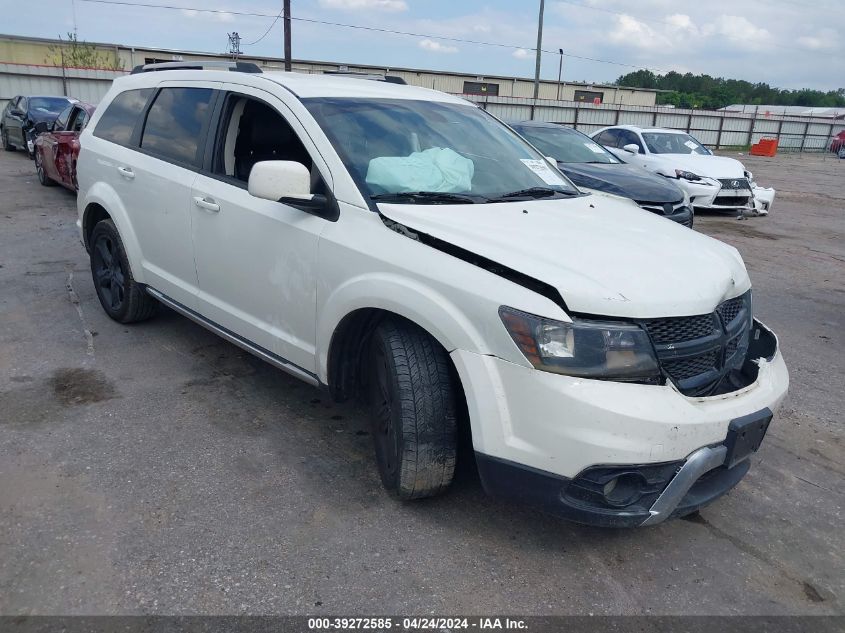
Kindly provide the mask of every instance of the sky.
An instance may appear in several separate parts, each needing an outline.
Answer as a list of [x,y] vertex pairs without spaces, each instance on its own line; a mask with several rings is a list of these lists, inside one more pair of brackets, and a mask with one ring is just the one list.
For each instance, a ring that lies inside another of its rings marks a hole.
[[[700,73],[766,83],[774,87],[830,90],[845,87],[845,0],[546,0],[543,41],[541,77],[556,80],[563,48],[563,80],[607,83],[635,69]],[[313,60],[454,71],[481,75],[534,76],[539,0],[291,0],[293,57]],[[278,15],[282,0],[120,0],[129,3],[164,4],[180,8],[171,10],[95,3],[88,0],[39,0],[39,11],[5,11],[0,31],[9,34],[54,38],[76,28],[80,40],[221,53],[228,47],[227,32],[238,31],[245,54],[282,57],[282,21],[267,17],[239,15],[235,12]],[[313,23],[307,19],[414,33],[406,35]],[[208,13],[191,9],[216,9],[226,13]]]

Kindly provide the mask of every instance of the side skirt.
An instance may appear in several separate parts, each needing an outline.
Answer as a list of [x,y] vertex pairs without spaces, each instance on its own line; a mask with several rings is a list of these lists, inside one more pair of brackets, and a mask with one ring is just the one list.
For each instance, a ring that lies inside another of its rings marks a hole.
[[163,304],[231,343],[252,354],[279,369],[313,386],[321,386],[316,375],[297,366],[283,358],[264,348],[256,345],[233,332],[211,321],[193,310],[170,298],[151,287],[146,286],[146,292]]

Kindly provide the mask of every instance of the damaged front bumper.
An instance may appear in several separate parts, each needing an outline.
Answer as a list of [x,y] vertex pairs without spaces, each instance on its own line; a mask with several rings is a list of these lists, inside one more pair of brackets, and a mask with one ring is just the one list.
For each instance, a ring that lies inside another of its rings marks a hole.
[[[475,359],[481,362],[474,369],[492,372],[494,388],[486,397],[477,377],[467,391],[477,464],[483,485],[489,495],[528,503],[556,515],[585,524],[615,527],[650,525],[692,512],[720,497],[736,485],[749,470],[749,458],[762,440],[772,415],[786,394],[789,377],[773,333],[755,320],[746,363],[742,368],[743,384],[731,392],[705,397],[686,397],[670,385],[645,385],[581,379],[543,373],[489,356],[467,359],[465,352],[452,352],[462,376]],[[738,446],[738,432],[753,441]]]

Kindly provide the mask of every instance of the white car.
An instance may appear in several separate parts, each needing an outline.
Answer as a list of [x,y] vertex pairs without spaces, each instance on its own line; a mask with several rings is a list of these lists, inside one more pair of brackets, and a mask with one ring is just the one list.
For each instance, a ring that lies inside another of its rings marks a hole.
[[144,320],[163,304],[311,385],[323,387],[338,399],[359,397],[370,404],[376,460],[384,487],[401,500],[437,495],[450,485],[456,464],[459,426],[466,425],[483,485],[489,493],[526,501],[578,522],[618,526],[648,525],[693,511],[724,494],[742,479],[786,390],[789,377],[774,334],[752,316],[751,283],[738,250],[622,201],[581,192],[515,132],[472,103],[440,92],[374,80],[261,71],[251,65],[233,64],[222,71],[166,64],[143,67],[115,81],[80,138],[78,226],[90,256],[93,282],[104,311],[120,324]]
[[741,162],[731,158],[716,156],[695,138],[682,131],[658,128],[644,128],[628,125],[605,127],[590,136],[624,161],[674,180],[689,196],[694,207],[700,209],[738,211],[767,215],[775,198],[775,189],[758,186],[750,172],[745,169]]

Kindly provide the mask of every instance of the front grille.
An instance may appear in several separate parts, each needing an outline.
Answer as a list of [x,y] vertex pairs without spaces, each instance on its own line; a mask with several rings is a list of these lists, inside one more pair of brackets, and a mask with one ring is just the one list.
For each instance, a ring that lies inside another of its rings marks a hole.
[[719,179],[722,189],[741,190],[739,189],[750,190],[751,188],[748,179],[744,178],[734,178],[732,179]]
[[663,363],[664,370],[677,380],[685,380],[696,376],[717,368],[717,353],[713,351],[704,354],[680,360],[667,361]]
[[744,295],[725,301],[717,307],[717,312],[725,325],[731,324],[739,314],[742,309],[745,300]]
[[748,206],[749,201],[749,197],[739,196],[717,196],[713,202],[713,206],[736,207]]
[[677,317],[653,320],[649,321],[647,328],[654,344],[685,342],[710,335],[718,330],[718,325],[712,314],[689,317]]
[[693,316],[643,320],[642,324],[648,333],[654,346],[663,374],[675,384],[683,394],[693,396],[708,395],[716,390],[727,374],[742,367],[747,352],[751,322],[751,298],[749,290],[743,295],[726,301],[719,305],[713,313]]

